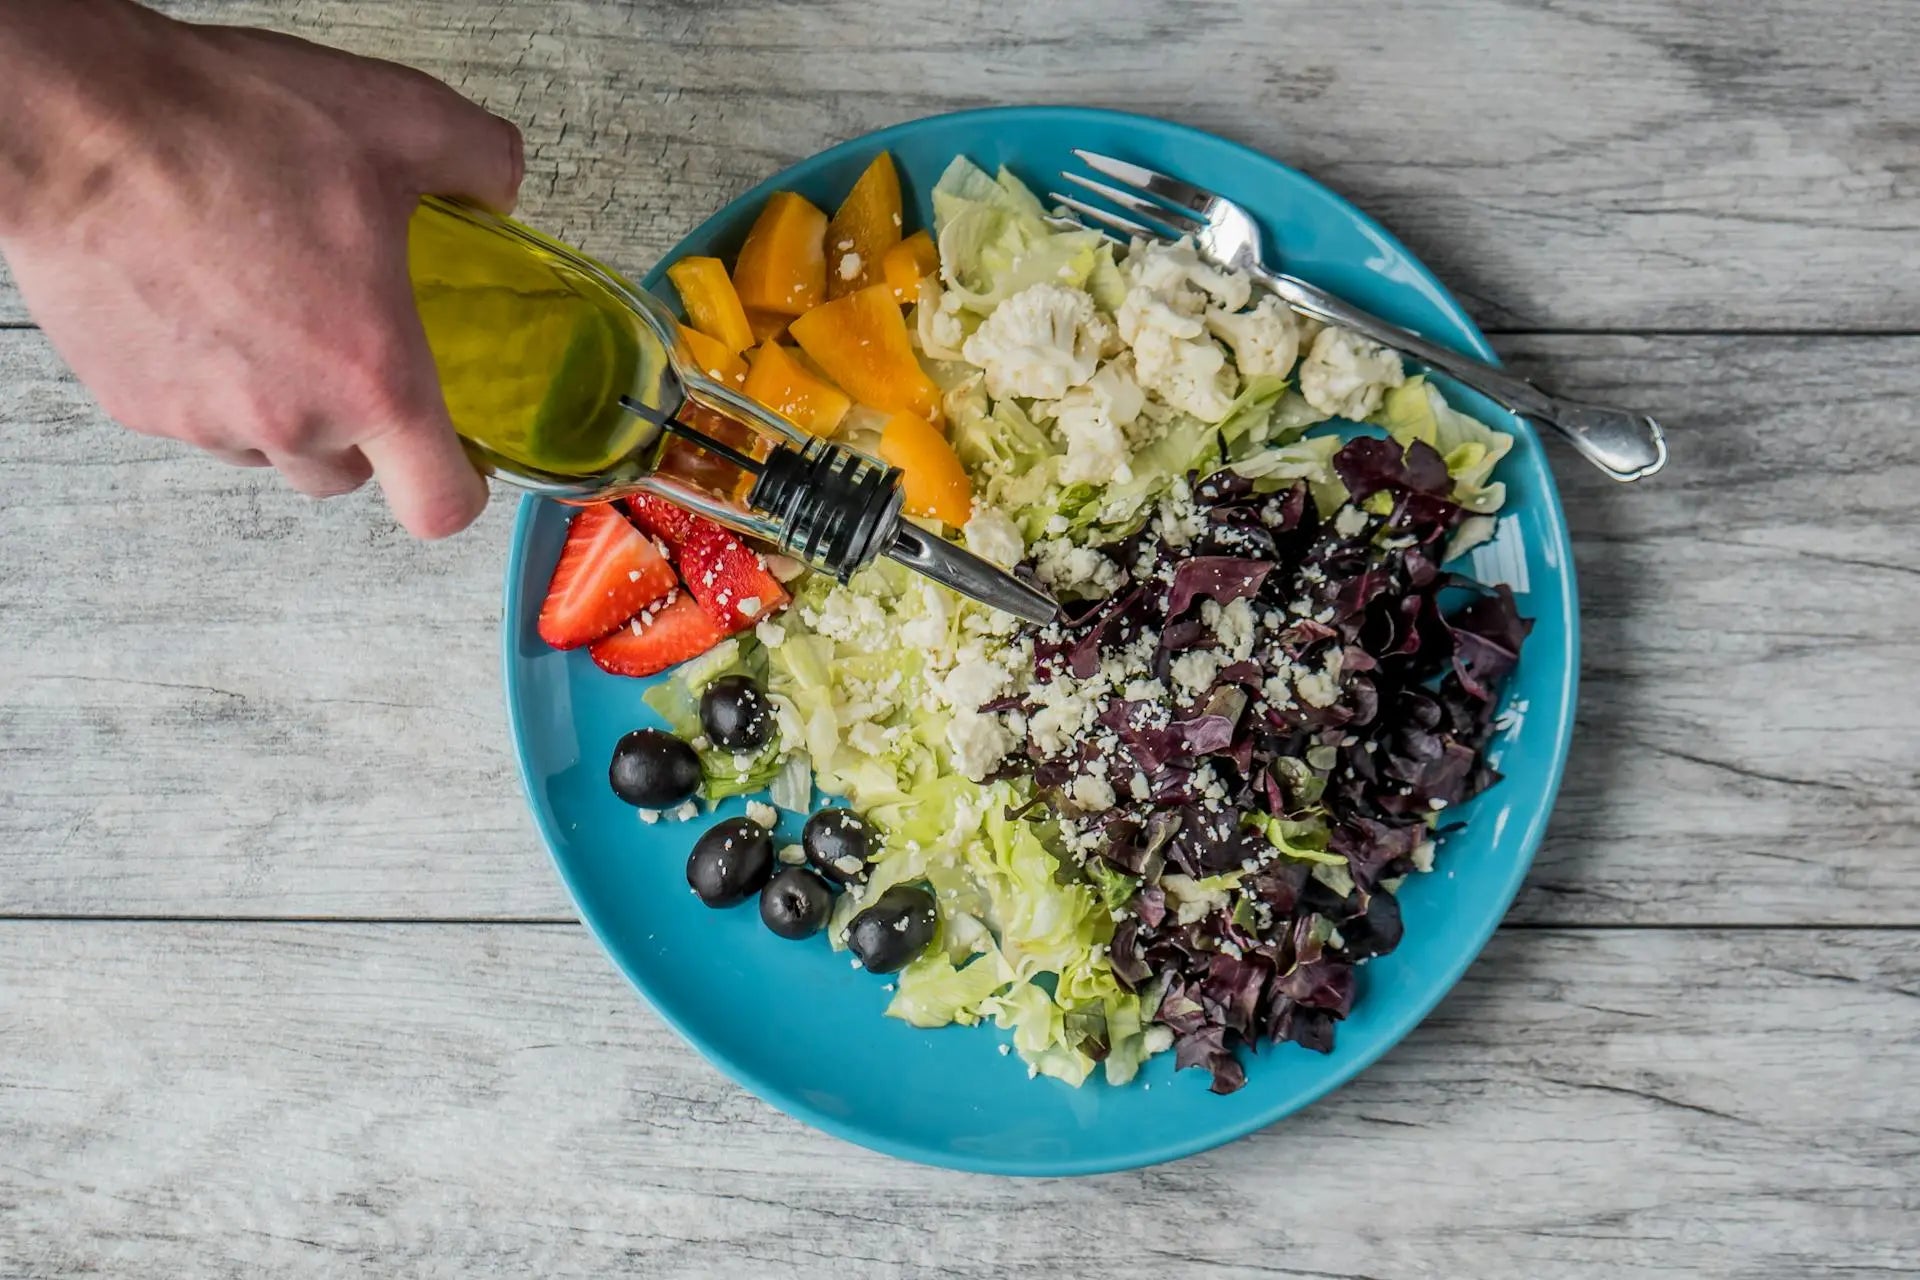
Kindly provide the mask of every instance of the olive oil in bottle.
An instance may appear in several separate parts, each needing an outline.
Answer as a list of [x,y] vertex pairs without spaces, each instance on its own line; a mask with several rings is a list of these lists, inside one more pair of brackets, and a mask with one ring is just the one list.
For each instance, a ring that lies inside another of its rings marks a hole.
[[409,252],[414,293],[453,424],[485,467],[571,480],[603,476],[624,459],[634,458],[659,432],[656,424],[622,406],[622,397],[659,408],[670,371],[663,343],[620,292],[638,293],[616,274],[521,224],[457,202],[427,197],[410,223]]

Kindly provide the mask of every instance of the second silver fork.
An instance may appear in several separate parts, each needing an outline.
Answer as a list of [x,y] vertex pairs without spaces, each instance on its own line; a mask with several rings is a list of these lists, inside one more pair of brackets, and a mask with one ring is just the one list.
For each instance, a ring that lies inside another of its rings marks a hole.
[[1658,472],[1668,459],[1664,431],[1652,417],[1621,409],[1557,397],[1493,365],[1432,342],[1294,276],[1269,268],[1263,259],[1261,229],[1247,209],[1224,196],[1126,161],[1076,148],[1074,154],[1095,171],[1127,187],[1118,187],[1067,171],[1062,177],[1136,216],[1131,218],[1078,198],[1051,191],[1050,198],[1085,219],[1132,236],[1164,241],[1191,235],[1202,257],[1219,268],[1243,271],[1297,311],[1323,323],[1349,329],[1446,374],[1512,410],[1559,433],[1591,463],[1618,481],[1634,481]]

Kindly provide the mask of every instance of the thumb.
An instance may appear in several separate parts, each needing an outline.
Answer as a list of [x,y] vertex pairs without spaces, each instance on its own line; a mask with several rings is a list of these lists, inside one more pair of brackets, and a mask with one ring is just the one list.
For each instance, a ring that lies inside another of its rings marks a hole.
[[512,122],[490,112],[446,86],[435,82],[425,110],[397,127],[396,149],[406,179],[417,193],[462,197],[504,214],[515,206],[524,171],[524,145],[520,130]]
[[367,431],[355,444],[373,472],[397,521],[411,533],[421,539],[437,539],[457,532],[475,520],[488,503],[488,485],[469,458],[450,418],[434,361],[403,270],[394,281],[386,314],[392,327],[390,338],[397,350],[399,372],[387,403],[387,421],[366,423]]

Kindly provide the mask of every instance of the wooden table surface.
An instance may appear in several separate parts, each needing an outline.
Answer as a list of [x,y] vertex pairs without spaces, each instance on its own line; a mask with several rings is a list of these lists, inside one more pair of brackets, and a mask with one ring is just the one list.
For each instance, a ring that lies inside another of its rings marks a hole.
[[661,1026],[576,924],[517,795],[495,660],[508,502],[452,543],[415,545],[367,494],[322,505],[103,422],[0,282],[0,1275],[284,1276],[349,1274],[934,1277],[1872,1276],[1920,1269],[1920,100],[1920,11],[1911,0],[1504,0],[1116,3],[298,0],[177,6],[194,17],[268,25],[423,66],[521,122],[528,138],[527,217],[637,272],[720,203],[780,166],[848,135],[935,111],[1009,101],[1083,102],[1161,113],[1247,142],[1311,172],[1387,222],[1450,283],[1511,361],[1560,389],[1646,407],[1671,424],[1675,464],[1654,483],[1618,488],[1557,450],[1587,617],[1579,732],[1554,827],[1505,929],[1428,1023],[1351,1086],[1272,1130],[1180,1164],[1097,1179],[1020,1182],[913,1168],[819,1136],[733,1087]]

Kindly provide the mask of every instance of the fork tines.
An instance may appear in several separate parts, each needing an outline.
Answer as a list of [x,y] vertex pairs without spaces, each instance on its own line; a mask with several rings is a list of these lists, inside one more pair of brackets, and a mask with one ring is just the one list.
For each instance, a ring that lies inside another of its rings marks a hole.
[[1159,199],[1155,199],[1069,171],[1062,171],[1061,178],[1136,216],[1140,221],[1058,191],[1050,191],[1048,197],[1084,218],[1127,235],[1156,239],[1175,239],[1182,235],[1198,235],[1209,225],[1193,214],[1207,214],[1212,194],[1151,169],[1097,153],[1076,149],[1074,154],[1095,171]]

